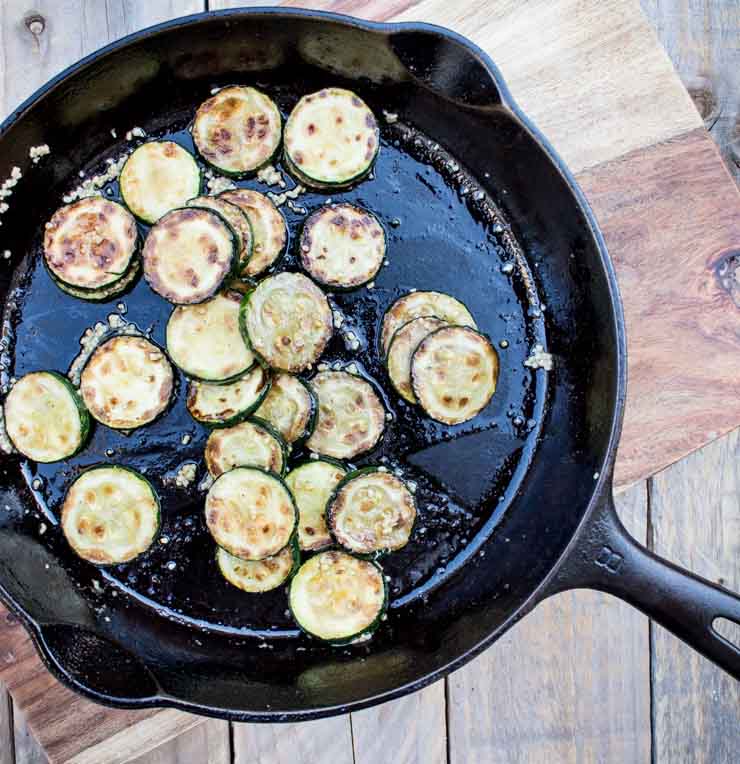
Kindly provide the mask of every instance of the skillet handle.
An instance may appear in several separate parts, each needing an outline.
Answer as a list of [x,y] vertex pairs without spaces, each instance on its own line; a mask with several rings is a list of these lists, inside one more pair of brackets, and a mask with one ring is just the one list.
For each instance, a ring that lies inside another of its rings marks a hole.
[[740,681],[740,648],[720,635],[713,627],[714,619],[723,618],[740,625],[740,597],[732,592],[695,575],[655,555],[632,538],[618,518],[610,492],[588,520],[548,589],[548,594],[575,588],[591,588],[614,595],[640,610]]

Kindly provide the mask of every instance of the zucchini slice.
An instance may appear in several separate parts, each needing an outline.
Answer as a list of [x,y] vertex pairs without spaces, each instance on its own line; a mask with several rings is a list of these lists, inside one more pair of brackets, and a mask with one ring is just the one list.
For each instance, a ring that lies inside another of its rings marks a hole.
[[238,260],[238,249],[234,232],[223,217],[214,211],[200,208],[185,208],[171,211],[162,217],[149,231],[142,252],[145,278],[153,290],[169,301],[176,304],[193,304],[202,302],[216,293]]
[[333,333],[333,322],[332,311],[324,292],[303,274],[284,272],[277,275],[265,278],[244,298],[240,315],[242,330],[253,351],[269,366],[282,371],[297,372],[305,370],[319,359]]
[[139,473],[126,467],[109,465],[99,465],[82,473],[71,486],[64,500],[61,517],[61,527],[68,542],[77,555],[95,564],[110,565],[128,562],[144,552],[150,547],[159,530],[160,522],[160,507],[157,495],[149,481]]
[[253,235],[253,250],[251,258],[242,271],[243,275],[251,277],[257,276],[274,264],[283,252],[287,242],[287,227],[284,217],[268,197],[256,191],[240,188],[222,192],[219,197],[239,207],[250,221]]
[[286,461],[286,446],[280,435],[265,422],[252,419],[240,423],[233,426],[214,430],[207,439],[205,450],[205,460],[208,471],[214,478],[234,468],[244,466],[257,467],[278,474],[283,474]]
[[223,217],[231,228],[235,236],[238,253],[238,269],[240,273],[246,269],[253,252],[253,238],[250,220],[240,207],[224,199],[212,196],[199,196],[186,202],[188,207],[196,207],[212,209]]
[[109,300],[122,294],[130,288],[137,280],[141,271],[141,264],[139,259],[135,259],[130,265],[128,271],[119,279],[107,286],[91,290],[78,288],[69,286],[52,275],[52,279],[59,289],[69,295],[76,298],[92,302],[103,302]]
[[46,264],[55,279],[63,284],[80,289],[91,290],[109,286],[120,280],[130,266],[136,250],[138,236],[135,218],[119,203],[100,197],[88,197],[58,209],[46,224],[44,236],[44,255]]
[[217,427],[230,426],[242,421],[259,407],[270,387],[270,376],[260,365],[255,365],[249,372],[232,382],[225,384],[206,383],[194,380],[189,383],[186,402],[187,409],[193,418],[205,424]]
[[282,122],[277,106],[267,95],[252,87],[233,86],[224,88],[203,103],[197,110],[192,127],[193,140],[201,156],[210,164],[227,175],[239,175],[254,171],[271,160],[277,150],[281,140]]
[[297,520],[297,513],[291,494],[280,477],[255,467],[237,467],[217,478],[209,490],[205,502],[205,514],[207,526],[217,544],[231,554],[246,560],[262,560],[276,555],[290,543],[295,531]]
[[276,555],[260,560],[244,560],[231,554],[219,546],[217,553],[217,562],[220,572],[228,582],[247,593],[261,593],[275,589],[287,581],[300,563],[300,554],[296,543],[290,543]]
[[370,384],[359,376],[342,371],[323,371],[314,376],[311,381],[319,402],[316,428],[307,442],[307,447],[316,453],[340,459],[348,459],[373,448],[381,438],[385,425],[385,411],[382,403]]
[[381,345],[383,357],[387,355],[393,336],[398,329],[412,319],[425,316],[438,318],[450,324],[476,328],[475,321],[466,307],[458,300],[446,294],[433,291],[419,291],[406,294],[397,300],[386,312],[383,319],[381,334]]
[[130,211],[143,222],[153,224],[169,211],[182,206],[191,198],[198,196],[201,186],[201,172],[193,156],[181,146],[171,141],[152,141],[139,146],[126,161],[120,175],[119,182],[122,199]]
[[301,550],[316,551],[331,545],[332,541],[326,522],[326,510],[327,504],[337,486],[348,472],[340,463],[323,459],[321,460],[311,460],[296,467],[286,476],[285,481],[292,493],[299,513],[298,539]]
[[375,215],[350,203],[319,207],[306,221],[303,227],[300,242],[300,254],[302,266],[310,276],[323,285],[343,289],[351,289],[371,281],[381,268],[386,252],[386,242],[384,230]]
[[285,127],[284,146],[289,171],[303,183],[316,188],[342,188],[360,179],[368,173],[377,154],[379,146],[379,132],[377,122],[371,110],[357,95],[348,90],[337,88],[327,88],[301,98],[290,114]]
[[486,336],[468,327],[448,326],[437,330],[430,334],[421,342],[412,356],[411,371],[413,392],[426,413],[435,420],[450,425],[458,424],[473,418],[487,405],[496,389],[499,367],[498,354]]
[[89,416],[77,392],[68,379],[55,372],[42,371],[27,374],[18,380],[7,395],[4,407],[5,425],[8,436],[17,450],[33,461],[45,463],[59,461],[71,457],[83,446],[89,432]]
[[374,467],[353,471],[341,481],[327,506],[327,519],[332,535],[340,545],[355,553],[366,554],[399,550],[407,544],[416,518],[416,507],[412,493],[398,477]]
[[422,340],[433,331],[447,325],[445,321],[432,317],[422,317],[410,320],[396,331],[391,341],[386,360],[389,377],[396,391],[406,400],[411,403],[417,403],[411,384],[411,357]]
[[201,381],[220,383],[232,381],[253,367],[255,363],[254,355],[245,343],[239,328],[239,316],[241,297],[237,292],[228,291],[219,294],[203,303],[191,306],[181,306],[174,309],[168,321],[166,332],[166,346],[171,359],[186,374]]
[[290,374],[278,373],[273,378],[271,387],[256,413],[257,416],[270,423],[281,435],[287,443],[291,444],[310,436],[315,422],[317,407],[316,396],[307,382]]
[[377,563],[355,557],[342,551],[328,550],[317,554],[304,562],[291,581],[289,595],[289,604],[292,615],[303,631],[310,635],[333,644],[340,645],[371,634],[379,624],[387,606],[387,589],[382,569]]
[[115,429],[132,429],[148,424],[161,414],[167,407],[173,392],[174,376],[172,367],[161,349],[143,337],[122,335],[114,337],[100,345],[92,354],[81,374],[80,389],[83,400],[91,415],[102,424]]

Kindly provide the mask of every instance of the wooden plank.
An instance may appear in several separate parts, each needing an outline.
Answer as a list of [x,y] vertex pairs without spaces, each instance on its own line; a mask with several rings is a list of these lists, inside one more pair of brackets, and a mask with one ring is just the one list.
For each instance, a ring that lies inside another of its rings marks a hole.
[[14,764],[15,760],[14,752],[13,715],[10,697],[3,685],[0,685],[0,764]]
[[[645,478],[740,423],[740,312],[731,294],[722,287],[715,271],[725,254],[740,250],[740,197],[705,130],[701,128],[662,145],[643,149],[577,176],[596,214],[616,268],[625,310],[629,364],[626,414],[616,468],[616,483],[623,485]],[[686,361],[701,358],[700,364]]]
[[656,28],[658,36],[699,110],[728,167],[740,184],[740,57],[740,4],[732,0],[642,0],[642,8]]
[[[549,138],[572,169],[578,171],[698,127],[702,123],[662,48],[655,44],[655,34],[640,11],[638,0],[557,0],[500,0],[484,3],[452,3],[447,0],[377,0],[369,4],[355,0],[322,0],[315,2],[292,0],[280,4],[337,11],[375,20],[412,21],[433,21],[466,35],[493,56],[520,105]],[[230,0],[211,0],[211,9],[261,4]]]
[[21,709],[16,707],[14,710],[14,744],[15,760],[16,764],[48,764],[49,760],[41,745],[32,734],[29,728],[24,715]]
[[228,722],[216,720],[209,720],[204,723],[180,735],[150,752],[130,760],[130,764],[231,764],[231,753]]
[[[651,545],[655,552],[696,573],[736,591],[740,589],[740,432],[735,432],[685,459],[656,476],[650,483]],[[653,656],[652,664],[654,746],[656,763],[690,762],[711,764],[736,761],[740,747],[740,725],[737,718],[740,705],[740,684],[660,627],[652,625]]]
[[352,714],[352,727],[355,764],[377,764],[390,758],[399,764],[447,764],[446,708],[444,679],[412,695]]
[[[564,593],[544,602],[485,653],[448,678],[450,764],[493,764],[513,761],[626,762],[647,762],[650,756],[650,706],[648,618],[615,599],[589,590]],[[643,481],[618,498],[619,515],[633,534],[643,541],[646,537],[647,488]]]
[[233,764],[316,764],[323,762],[334,764],[353,764],[352,739],[349,715],[297,724],[278,725],[274,724],[233,724]]

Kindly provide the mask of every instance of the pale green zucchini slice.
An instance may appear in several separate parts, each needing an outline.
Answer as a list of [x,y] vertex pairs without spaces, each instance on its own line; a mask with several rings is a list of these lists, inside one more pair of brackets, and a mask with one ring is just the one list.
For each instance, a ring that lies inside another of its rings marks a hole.
[[333,644],[340,645],[368,636],[377,628],[387,607],[387,589],[383,571],[377,563],[355,557],[342,551],[328,550],[317,554],[304,562],[290,582],[289,604],[292,615],[303,631],[310,635]]
[[324,293],[309,279],[301,274],[285,272],[264,279],[243,300],[240,317],[243,334],[255,354],[267,365],[278,370],[295,373],[305,370],[317,361],[333,333],[333,323],[332,310]]
[[341,546],[356,554],[371,554],[398,550],[407,544],[416,519],[416,507],[412,493],[399,477],[376,467],[368,467],[350,473],[340,482],[327,506],[327,519],[332,535]]
[[76,390],[66,378],[56,372],[42,371],[27,374],[18,380],[8,393],[4,406],[5,427],[10,440],[18,451],[33,461],[46,463],[59,461],[71,457],[85,444],[89,431],[89,416]]
[[410,320],[396,331],[391,341],[386,360],[386,364],[389,377],[396,391],[406,400],[411,403],[417,403],[411,384],[411,358],[418,345],[429,334],[437,329],[447,325],[445,321],[432,317],[422,317]]
[[287,582],[300,563],[300,555],[297,545],[294,541],[277,554],[262,560],[244,560],[231,554],[219,546],[217,552],[217,562],[220,572],[228,582],[247,593],[261,593],[273,590]]
[[221,215],[231,227],[236,239],[236,244],[238,252],[238,272],[243,272],[247,267],[253,252],[253,238],[250,220],[240,207],[222,198],[213,196],[200,196],[188,201],[187,206],[211,209]]
[[246,560],[262,560],[276,555],[288,545],[293,537],[297,521],[297,513],[291,494],[279,476],[254,467],[237,467],[217,478],[207,493],[205,504],[206,524],[217,545],[233,555]]
[[324,459],[317,460],[313,459],[296,467],[286,476],[285,481],[292,493],[299,513],[298,539],[301,550],[314,551],[322,549],[332,544],[332,539],[326,523],[326,512],[327,504],[337,486],[347,473],[347,469],[337,462]]
[[376,120],[371,110],[357,95],[348,90],[337,88],[327,88],[303,97],[293,109],[286,123],[284,135],[284,148],[289,170],[302,184],[322,189],[345,187],[363,178],[370,170],[379,148],[379,132]]
[[437,330],[430,334],[421,342],[412,356],[411,369],[412,384],[414,395],[427,414],[437,421],[451,425],[462,423],[475,417],[490,401],[496,389],[499,369],[498,354],[487,337],[468,327],[448,326]]
[[201,172],[193,156],[181,146],[171,141],[152,141],[139,146],[126,161],[120,175],[119,182],[122,199],[130,211],[143,222],[153,224],[169,211],[184,206],[187,201],[200,193],[201,183]]
[[216,427],[230,426],[241,422],[257,409],[270,388],[270,376],[260,365],[255,365],[251,370],[233,382],[222,384],[215,384],[191,380],[188,386],[186,405],[191,416],[202,423]]
[[253,354],[243,339],[239,325],[241,295],[233,291],[228,291],[219,294],[207,301],[193,306],[180,306],[174,309],[168,321],[166,332],[166,345],[170,358],[186,374],[201,381],[219,383],[232,381],[252,368],[256,362]]
[[107,286],[96,289],[82,289],[70,286],[62,282],[52,275],[52,279],[59,289],[69,295],[76,298],[92,302],[104,302],[120,295],[127,291],[138,279],[141,272],[141,264],[138,258],[131,263],[127,272],[119,279]]
[[169,301],[176,304],[194,304],[203,302],[217,292],[238,260],[238,249],[234,232],[223,217],[214,211],[201,208],[185,208],[174,210],[163,216],[150,230],[146,238],[142,253],[145,278],[153,290]]
[[174,376],[172,367],[161,349],[143,337],[122,335],[114,337],[100,345],[92,354],[81,374],[80,391],[84,402],[91,415],[102,424],[115,429],[133,429],[148,424],[159,416],[168,406],[173,392]]
[[136,251],[138,236],[136,223],[132,215],[119,203],[100,197],[88,197],[65,206],[56,211],[45,227],[44,238],[44,256],[47,267],[56,280],[67,286],[83,290],[92,290],[110,286],[121,279],[129,268]]
[[160,521],[160,507],[157,495],[149,481],[139,473],[126,467],[109,465],[99,465],[84,472],[77,478],[68,491],[62,507],[61,526],[66,539],[78,556],[95,564],[110,565],[128,562],[149,549],[159,531]]
[[476,328],[475,321],[466,307],[458,300],[446,294],[434,291],[415,291],[407,294],[396,300],[386,312],[383,319],[381,334],[381,343],[382,355],[386,356],[393,336],[398,329],[412,319],[425,316],[438,318],[450,324],[465,326]]
[[311,451],[339,459],[349,459],[374,447],[382,436],[385,426],[385,411],[381,401],[371,385],[359,376],[343,371],[323,371],[312,377],[311,384],[318,398],[318,416],[316,426],[306,445]]
[[192,127],[193,140],[201,156],[210,164],[224,174],[237,176],[254,171],[270,161],[277,151],[281,140],[282,122],[278,108],[268,96],[253,87],[230,86],[222,89],[202,104],[197,110]]
[[317,409],[316,396],[308,383],[294,375],[278,372],[273,378],[271,387],[256,413],[258,417],[270,423],[282,436],[287,443],[292,444],[309,437],[315,424]]
[[279,434],[268,424],[262,420],[250,419],[230,427],[215,429],[208,437],[205,448],[205,461],[209,472],[214,478],[236,467],[249,466],[261,468],[277,474],[284,473],[287,456],[287,447]]
[[310,276],[323,285],[340,289],[352,289],[371,281],[381,268],[386,252],[386,242],[384,230],[375,216],[366,210],[350,204],[338,204],[319,208],[307,219],[303,227],[299,247],[302,266]]
[[283,252],[287,242],[287,226],[283,216],[271,200],[263,194],[249,189],[239,188],[222,192],[219,197],[239,207],[248,218],[251,224],[253,236],[253,246],[252,257],[242,270],[242,274],[249,277],[255,277],[274,264]]

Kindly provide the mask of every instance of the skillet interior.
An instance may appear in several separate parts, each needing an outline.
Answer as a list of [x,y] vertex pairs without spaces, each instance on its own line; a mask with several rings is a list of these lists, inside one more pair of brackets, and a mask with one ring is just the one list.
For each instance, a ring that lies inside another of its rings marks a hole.
[[[377,114],[386,108],[434,139],[475,176],[475,186],[397,126],[386,126],[375,178],[334,199],[355,200],[380,214],[389,235],[389,266],[381,270],[375,289],[333,298],[364,345],[360,352],[348,354],[339,336],[333,340],[327,360],[353,361],[389,389],[374,350],[383,309],[409,288],[437,288],[463,299],[495,342],[506,338],[500,386],[490,406],[472,422],[452,429],[434,425],[391,395],[385,400],[394,417],[382,448],[358,462],[369,463],[401,453],[404,472],[419,483],[420,524],[409,547],[386,561],[394,600],[387,624],[372,642],[341,650],[322,648],[298,635],[287,615],[284,592],[247,598],[218,580],[200,514],[201,500],[161,484],[187,458],[200,461],[205,434],[185,413],[182,397],[161,421],[127,438],[97,426],[91,446],[67,465],[27,468],[14,457],[3,464],[0,524],[0,590],[27,617],[58,669],[93,693],[122,703],[177,701],[209,711],[268,718],[319,713],[382,696],[433,678],[434,673],[470,653],[521,609],[560,556],[586,508],[607,449],[615,400],[617,343],[608,280],[593,235],[570,187],[536,140],[503,103],[495,81],[477,56],[457,38],[417,27],[354,25],[313,14],[214,14],[197,22],[169,24],[109,53],[62,80],[6,129],[0,140],[4,174],[16,163],[25,168],[28,146],[49,142],[53,157],[30,170],[10,202],[23,213],[4,217],[3,242],[14,254],[15,280],[9,284],[10,266],[2,275],[9,376],[40,368],[67,369],[82,331],[125,303],[127,317],[160,341],[170,308],[141,282],[130,294],[96,307],[65,297],[52,284],[37,255],[38,233],[82,168],[91,171],[123,148],[110,137],[111,127],[121,134],[134,125],[187,142],[183,127],[213,85],[260,82],[288,110],[299,95],[327,84],[347,84],[366,98]],[[166,544],[139,561],[101,573],[73,557],[54,526],[59,499],[80,466],[106,460],[109,448],[115,461],[146,468],[164,497]],[[513,251],[481,213],[475,190],[485,190],[504,213],[525,255],[527,277],[509,278],[500,268]],[[544,343],[556,357],[556,372],[530,371],[522,365],[534,341]],[[296,201],[310,212],[327,196],[306,194]],[[302,215],[284,208],[294,241]],[[44,487],[34,496],[29,485],[41,477]]]

